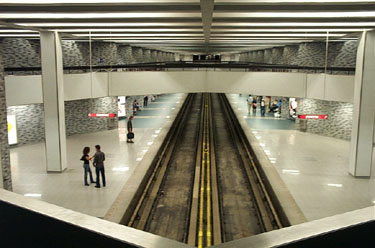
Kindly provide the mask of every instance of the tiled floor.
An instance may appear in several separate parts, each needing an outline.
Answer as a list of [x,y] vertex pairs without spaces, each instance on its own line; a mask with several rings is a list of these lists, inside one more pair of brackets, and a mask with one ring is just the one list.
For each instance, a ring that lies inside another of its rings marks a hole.
[[[134,121],[136,138],[134,144],[126,144],[126,121],[120,121],[118,130],[113,130],[67,137],[68,151],[68,170],[61,174],[47,174],[45,168],[44,143],[29,145],[11,149],[11,160],[14,191],[23,195],[27,194],[45,201],[94,216],[103,217],[144,154],[155,137],[158,129],[163,126],[166,119],[173,111],[177,111],[177,102],[181,99],[182,94],[160,96],[157,103],[152,103],[145,109],[138,114]],[[356,179],[349,175],[347,171],[348,164],[349,142],[337,139],[301,132],[294,130],[292,121],[279,119],[271,117],[260,117],[258,112],[256,117],[247,114],[246,98],[238,95],[228,95],[232,105],[243,110],[241,118],[246,117],[249,127],[256,136],[260,144],[277,170],[308,220],[312,220],[373,205],[375,200],[375,180],[365,179]],[[83,173],[82,164],[79,160],[83,146],[87,145],[93,148],[95,144],[100,144],[107,157],[105,164],[107,181],[107,187],[98,189],[92,185],[88,187],[83,186]]]
[[270,117],[261,117],[259,111],[255,116],[247,114],[247,108],[246,97],[235,94],[230,94],[229,99],[234,107],[241,111],[239,118],[246,118],[249,128],[253,133],[283,180],[308,220],[313,220],[341,213],[374,205],[375,197],[375,179],[356,179],[348,174],[348,170],[350,142],[338,139],[293,130],[294,121]]
[[[147,152],[148,148],[157,135],[159,129],[163,127],[166,119],[173,112],[178,110],[177,104],[184,94],[172,94],[158,97],[156,103],[149,103],[148,108],[139,112],[133,122],[135,137],[135,144],[126,143],[126,120],[120,120],[118,129],[86,134],[74,135],[67,138],[68,168],[63,174],[46,174],[44,142],[11,149],[11,159],[12,175],[14,192],[36,198],[51,203],[94,216],[103,217],[143,156]],[[84,146],[90,146],[92,155],[95,144],[100,144],[106,155],[105,164],[107,187],[98,189],[93,184],[84,187],[82,161],[79,160]],[[156,107],[152,112],[147,110]]]

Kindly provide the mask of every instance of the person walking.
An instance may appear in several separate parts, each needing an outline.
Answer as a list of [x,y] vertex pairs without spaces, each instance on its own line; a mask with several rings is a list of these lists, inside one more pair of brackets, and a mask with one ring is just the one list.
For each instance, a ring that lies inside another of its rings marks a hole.
[[80,160],[83,161],[84,175],[84,184],[85,186],[89,186],[88,182],[87,181],[87,175],[89,174],[90,179],[90,183],[95,183],[94,179],[93,181],[92,172],[89,164],[90,156],[89,158],[90,147],[84,147],[83,152],[83,154]]
[[106,186],[105,174],[104,163],[105,159],[105,155],[101,150],[101,149],[100,145],[96,145],[95,148],[96,148],[96,152],[94,156],[94,161],[93,163],[96,170],[96,188],[100,188],[100,173],[102,177],[103,188],[104,187]]
[[148,103],[148,97],[146,94],[144,97],[144,107],[146,107]]
[[133,128],[132,121],[134,118],[134,116],[130,116],[128,121],[127,124],[127,129],[128,133],[127,136],[127,143],[134,143],[133,139],[134,137]]
[[265,105],[265,101],[266,100],[262,99],[260,104],[261,108],[261,116],[265,116],[265,112],[266,106]]
[[250,114],[250,112],[252,105],[253,101],[253,98],[250,94],[247,99],[248,109],[248,114]]

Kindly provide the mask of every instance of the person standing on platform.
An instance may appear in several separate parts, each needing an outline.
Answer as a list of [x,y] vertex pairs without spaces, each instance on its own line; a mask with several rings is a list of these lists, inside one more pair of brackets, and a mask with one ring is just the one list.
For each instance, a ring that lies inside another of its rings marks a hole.
[[94,156],[94,161],[93,163],[96,170],[96,188],[100,188],[100,173],[102,177],[103,188],[104,187],[106,186],[105,174],[104,163],[105,159],[105,155],[101,150],[101,149],[100,145],[96,145],[95,148],[96,148],[96,152]]
[[144,107],[146,107],[148,103],[148,97],[146,94],[144,97]]
[[262,117],[265,116],[265,112],[266,106],[265,105],[265,101],[266,100],[262,99],[260,104],[261,108],[261,115]]
[[130,143],[134,143],[133,139],[134,137],[133,129],[132,120],[135,118],[132,116],[130,116],[128,121],[127,124],[127,132],[128,130],[127,138],[127,142]]
[[248,108],[248,114],[250,114],[250,111],[252,106],[253,100],[253,98],[250,94],[247,100]]
[[253,110],[253,115],[257,115],[256,114],[257,103],[256,96],[253,100],[252,106]]
[[92,171],[91,171],[89,163],[90,157],[89,158],[90,147],[84,147],[83,151],[83,155],[80,160],[83,161],[84,175],[84,184],[85,186],[89,186],[88,182],[87,181],[87,174],[89,174],[90,179],[90,183],[95,183],[92,176]]

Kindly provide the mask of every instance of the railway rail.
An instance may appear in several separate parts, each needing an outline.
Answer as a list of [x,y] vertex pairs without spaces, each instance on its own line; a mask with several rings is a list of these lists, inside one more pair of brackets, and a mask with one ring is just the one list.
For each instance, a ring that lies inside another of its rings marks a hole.
[[152,166],[153,170],[142,193],[137,202],[126,225],[198,247],[206,247],[276,229],[283,228],[282,224],[261,177],[256,161],[253,157],[250,145],[246,138],[230,105],[224,94],[189,94],[166,139],[157,160]]

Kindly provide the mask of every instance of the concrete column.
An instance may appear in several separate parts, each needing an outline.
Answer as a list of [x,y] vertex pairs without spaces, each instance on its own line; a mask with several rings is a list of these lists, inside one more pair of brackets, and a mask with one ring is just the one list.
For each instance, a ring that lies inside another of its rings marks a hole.
[[373,145],[375,110],[375,104],[374,100],[375,90],[375,31],[363,32],[358,42],[356,69],[355,76],[354,99],[353,123],[352,128],[349,173],[356,177],[367,177],[371,176]]
[[10,165],[9,147],[8,140],[7,114],[6,94],[5,90],[4,71],[2,60],[2,55],[0,49],[0,188],[6,189],[10,191],[12,190],[12,185]]
[[61,172],[66,169],[66,141],[65,126],[64,99],[62,53],[60,35],[56,32],[41,32],[41,50],[42,72],[42,78],[43,96],[45,120],[45,136],[46,152],[47,172]]

